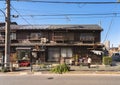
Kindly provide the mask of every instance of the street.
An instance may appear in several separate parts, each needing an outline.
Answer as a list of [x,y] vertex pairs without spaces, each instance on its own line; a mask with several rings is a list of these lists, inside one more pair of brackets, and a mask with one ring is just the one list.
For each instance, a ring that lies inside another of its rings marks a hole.
[[38,75],[40,76],[36,75],[37,76],[33,75],[24,75],[10,76],[12,75],[6,76],[8,75],[4,76],[0,76],[0,85],[120,85],[120,75],[112,74],[108,75],[104,74],[106,75],[88,74],[90,75]]

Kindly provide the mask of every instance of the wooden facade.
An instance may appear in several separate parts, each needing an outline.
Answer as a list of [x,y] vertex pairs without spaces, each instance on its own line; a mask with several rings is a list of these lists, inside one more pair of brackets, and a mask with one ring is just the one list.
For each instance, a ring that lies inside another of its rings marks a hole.
[[[91,54],[91,50],[102,50],[103,45],[99,42],[101,42],[101,33],[102,29],[100,26],[96,25],[34,25],[36,26],[22,25],[12,24],[11,27],[11,36],[10,34],[11,40],[11,54],[15,55],[16,53],[17,59],[22,59],[26,55],[30,54],[29,53],[26,48],[31,48],[32,55],[34,60],[39,60],[39,59],[43,62],[59,62],[59,61],[61,57],[68,58],[72,58],[75,54],[79,55],[79,57],[86,57],[86,55],[92,56],[93,62],[101,62],[101,56],[96,55],[92,53]],[[0,48],[1,50],[4,49],[5,29],[4,29],[5,27],[4,26],[0,26]],[[23,52],[21,55],[20,52]],[[0,55],[0,56],[4,56],[2,55]],[[3,52],[2,54],[4,54]],[[28,57],[29,59],[29,56]]]

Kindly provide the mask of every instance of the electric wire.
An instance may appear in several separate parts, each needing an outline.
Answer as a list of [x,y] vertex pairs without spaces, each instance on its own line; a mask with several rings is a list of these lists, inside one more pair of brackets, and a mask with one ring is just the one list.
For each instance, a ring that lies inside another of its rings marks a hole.
[[116,16],[112,17],[111,21],[106,34],[105,37],[105,38],[103,42],[103,44],[106,40],[110,31],[111,27],[113,23],[114,19]]
[[34,15],[36,14],[32,14],[22,15],[23,16],[33,16],[31,17],[40,16],[99,16],[112,15],[120,15],[120,13],[90,13],[92,14],[88,13],[84,14],[86,13],[81,14],[77,14],[73,13],[74,14],[68,13],[69,14],[65,13],[67,14],[62,14],[58,13],[60,14],[38,14]]
[[80,13],[67,13],[69,14],[65,13],[63,14],[59,13],[55,14],[56,13],[52,14],[29,14],[23,15],[25,14],[21,15],[17,10],[14,9],[16,12],[22,16],[30,16],[34,17],[41,16],[104,16],[108,15],[106,16],[116,15],[116,16],[120,15],[119,11],[117,14],[117,12],[115,13],[116,12],[110,13],[86,13],[80,14],[82,13],[78,14]]
[[22,19],[30,25],[32,25],[19,13],[11,4],[12,9],[14,9],[19,15]]
[[[47,3],[60,4],[120,4],[120,2],[82,2],[68,1],[51,1],[37,0],[11,0],[11,1],[24,2],[36,2],[43,3]],[[0,1],[4,1],[6,0],[2,0]]]
[[[105,43],[105,40],[106,42],[108,35],[109,37],[110,30],[114,21],[115,18],[118,17],[115,13],[115,16],[113,16],[110,22],[110,24],[108,28],[107,32],[104,39],[103,43]],[[114,9],[115,8],[113,11],[116,10],[116,9],[118,5],[115,5]]]
[[[46,3],[51,3],[55,4],[53,3],[58,4],[120,4],[120,2],[119,1],[115,2],[106,2],[108,1],[104,2],[82,2],[68,1],[53,1],[51,0],[51,1],[37,0],[10,0],[12,1],[25,2],[33,2]],[[4,1],[6,0],[2,0],[0,1]]]
[[[96,16],[100,16],[111,17],[109,16],[113,17],[110,15],[115,15],[115,17],[120,17],[118,16],[120,13],[110,13],[104,14],[106,13],[102,14],[44,14],[30,15],[22,15],[12,6],[13,9],[18,13],[20,17],[22,17],[23,21],[24,20],[29,24],[30,24],[23,16],[33,16],[31,17],[39,16],[93,16],[91,17]],[[70,2],[62,1],[49,1],[35,0],[10,0],[13,1],[21,2],[19,1],[26,2],[32,2],[33,3],[34,2],[45,3],[60,4],[120,4],[120,2],[78,2],[68,1]],[[106,40],[112,25],[112,24],[114,20],[114,16],[111,20],[109,27],[104,40],[103,42],[105,42],[105,40]],[[45,18],[48,19],[58,19],[56,18]],[[3,1],[5,0],[0,0]],[[72,17],[68,17],[70,18]],[[61,17],[60,19],[62,19]]]

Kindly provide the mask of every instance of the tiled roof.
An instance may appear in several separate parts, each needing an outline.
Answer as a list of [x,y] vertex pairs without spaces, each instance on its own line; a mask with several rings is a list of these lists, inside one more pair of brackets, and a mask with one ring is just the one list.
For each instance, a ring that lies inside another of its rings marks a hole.
[[[42,30],[46,29],[51,30],[54,29],[52,30],[58,29],[62,29],[75,30],[102,30],[102,28],[98,25],[11,25],[11,29],[14,30],[25,30],[38,29],[44,29]],[[0,30],[4,30],[4,26],[2,26],[1,25]]]

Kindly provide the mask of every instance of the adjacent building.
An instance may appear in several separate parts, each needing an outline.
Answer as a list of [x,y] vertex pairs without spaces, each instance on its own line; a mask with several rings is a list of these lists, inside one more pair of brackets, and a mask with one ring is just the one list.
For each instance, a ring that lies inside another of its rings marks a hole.
[[[102,56],[100,55],[93,54],[91,50],[102,50],[103,44],[99,43],[101,42],[101,34],[102,28],[98,25],[17,25],[16,23],[12,23],[10,27],[11,31],[10,40],[11,38],[11,57],[10,55],[11,62],[12,62],[23,59],[28,59],[32,58],[32,61],[35,62],[38,60],[39,60],[42,62],[59,62],[61,58],[64,58],[69,59],[75,56],[76,55],[83,58],[84,57],[91,56],[93,63],[100,62],[101,62],[102,58]],[[0,58],[4,57],[5,35],[5,28],[4,24],[0,24]]]
[[104,44],[107,51],[111,50],[110,49],[110,41],[105,41]]

